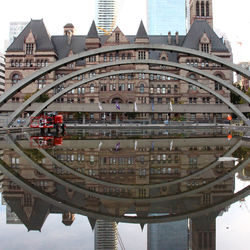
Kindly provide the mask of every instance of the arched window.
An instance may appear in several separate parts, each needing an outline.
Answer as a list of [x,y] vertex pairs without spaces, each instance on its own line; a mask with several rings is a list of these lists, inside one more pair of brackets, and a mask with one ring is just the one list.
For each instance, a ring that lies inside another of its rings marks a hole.
[[161,94],[160,93],[161,86],[159,85],[157,85],[157,94]]
[[209,16],[209,1],[207,1],[206,4],[206,16]]
[[140,93],[144,93],[144,84],[140,84]]
[[94,84],[91,84],[90,87],[90,93],[94,93]]
[[152,84],[150,87],[150,93],[153,94],[154,92],[154,86]]
[[196,16],[200,16],[200,5],[198,0],[196,3]]
[[109,61],[112,62],[113,60],[113,55],[111,53],[109,56]]
[[[222,90],[222,85],[217,82],[215,82],[215,90]],[[216,74],[215,76],[219,78],[223,79],[222,75],[220,74]]]
[[[191,90],[196,91],[197,89],[197,87],[195,85],[189,84],[189,90]],[[194,80],[198,79],[197,78],[195,74],[191,73],[192,74],[189,74],[188,78],[190,78]]]
[[12,77],[12,84],[17,84],[21,79],[20,75],[18,74],[14,74]]
[[204,1],[202,1],[201,4],[201,16],[205,16],[205,10],[204,5]]
[[165,94],[166,92],[166,86],[164,85],[162,85],[162,89],[161,90],[162,94]]

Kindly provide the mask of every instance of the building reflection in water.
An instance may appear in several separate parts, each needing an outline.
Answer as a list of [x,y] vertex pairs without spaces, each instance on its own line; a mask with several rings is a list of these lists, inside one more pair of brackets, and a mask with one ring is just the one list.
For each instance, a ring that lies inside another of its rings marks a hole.
[[[1,179],[3,199],[11,210],[12,214],[8,211],[7,222],[24,224],[28,230],[41,230],[44,223],[49,214],[62,214],[62,223],[70,227],[75,220],[75,214],[87,215],[91,226],[95,231],[95,242],[96,249],[101,249],[98,244],[109,244],[113,246],[107,249],[117,249],[118,232],[116,222],[139,223],[143,227],[148,223],[148,249],[182,249],[215,249],[216,226],[215,221],[217,216],[231,203],[249,194],[249,187],[234,195],[235,185],[235,173],[240,172],[239,176],[244,179],[249,178],[249,142],[243,141],[237,134],[228,142],[227,134],[222,131],[207,131],[202,134],[195,134],[192,130],[187,136],[182,132],[152,134],[147,132],[142,135],[121,133],[120,131],[102,132],[77,132],[58,138],[49,137],[49,144],[47,139],[33,135],[7,135],[1,138],[1,169],[4,174]],[[239,158],[237,166],[234,161],[218,162],[220,156],[227,157],[233,156]],[[111,139],[109,134],[115,134],[115,138]],[[108,243],[102,240],[110,239]]]

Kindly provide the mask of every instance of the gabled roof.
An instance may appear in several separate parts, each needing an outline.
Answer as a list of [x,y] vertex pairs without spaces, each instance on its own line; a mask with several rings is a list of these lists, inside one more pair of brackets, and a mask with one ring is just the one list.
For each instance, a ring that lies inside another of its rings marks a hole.
[[144,26],[143,22],[141,20],[139,28],[136,35],[136,38],[148,38],[148,35]]
[[65,35],[61,35],[57,36],[52,36],[51,39],[53,43],[55,50],[56,53],[58,57],[59,60],[68,56],[70,51],[72,50],[73,53],[76,54],[81,52],[84,51],[85,47],[85,42],[86,36],[74,36],[74,34],[71,38],[71,42],[69,45],[68,40],[68,36]]
[[186,36],[182,45],[184,47],[194,49],[199,49],[199,42],[204,33],[206,33],[211,42],[212,46],[212,51],[228,52],[227,48],[223,42],[217,35],[210,26],[205,20],[195,20]]
[[41,51],[54,51],[54,48],[49,35],[44,24],[43,20],[42,19],[40,20],[31,20],[19,35],[8,48],[7,51],[22,51],[23,49],[23,45],[26,38],[30,32],[31,31],[36,41],[36,50]]
[[97,30],[95,23],[95,21],[93,21],[91,25],[90,29],[87,35],[87,38],[99,38]]

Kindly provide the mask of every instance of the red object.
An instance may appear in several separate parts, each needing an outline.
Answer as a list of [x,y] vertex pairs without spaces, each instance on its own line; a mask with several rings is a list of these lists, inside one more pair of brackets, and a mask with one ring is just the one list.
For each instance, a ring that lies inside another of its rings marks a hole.
[[227,118],[228,121],[231,121],[232,120],[232,116],[230,115],[228,115]]
[[[32,148],[49,148],[55,146],[59,146],[63,144],[63,137],[45,136],[34,136],[30,137],[30,143]],[[35,144],[32,143],[35,142]]]
[[229,141],[230,140],[232,139],[232,135],[230,134],[229,133],[227,137]]
[[63,116],[61,115],[57,115],[51,114],[53,115],[42,115],[35,117],[31,117],[30,120],[30,127],[33,128],[54,128],[54,125],[61,124],[63,123]]

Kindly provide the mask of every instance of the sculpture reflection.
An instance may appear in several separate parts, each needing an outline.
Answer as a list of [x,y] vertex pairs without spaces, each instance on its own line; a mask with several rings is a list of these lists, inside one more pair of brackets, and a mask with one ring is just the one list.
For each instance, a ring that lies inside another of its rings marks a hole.
[[[248,142],[243,142],[240,137],[235,137],[228,141],[226,134],[221,133],[210,136],[195,135],[188,138],[182,138],[178,135],[167,138],[142,138],[126,139],[122,138],[108,139],[103,135],[93,134],[94,139],[84,139],[78,135],[67,135],[61,141],[60,145],[53,143],[45,147],[39,145],[39,141],[29,136],[5,136],[3,143],[3,151],[1,162],[1,168],[4,173],[2,181],[2,195],[5,201],[23,224],[30,230],[41,230],[48,214],[53,213],[61,214],[63,223],[68,226],[72,225],[75,213],[88,216],[92,229],[94,228],[96,220],[100,220],[120,222],[140,223],[142,228],[145,224],[171,221],[184,220],[187,236],[185,242],[192,245],[192,249],[200,249],[204,248],[215,249],[215,220],[219,213],[233,202],[249,194],[248,187],[234,195],[235,183],[234,174],[239,170],[247,176],[249,165],[249,157]],[[162,224],[150,224],[148,234],[149,249],[155,249],[152,234],[161,228],[162,233],[169,225]],[[228,155],[240,158],[237,167],[233,161],[221,162],[216,161],[219,157]],[[156,234],[159,238],[156,244],[160,244],[160,234]]]

